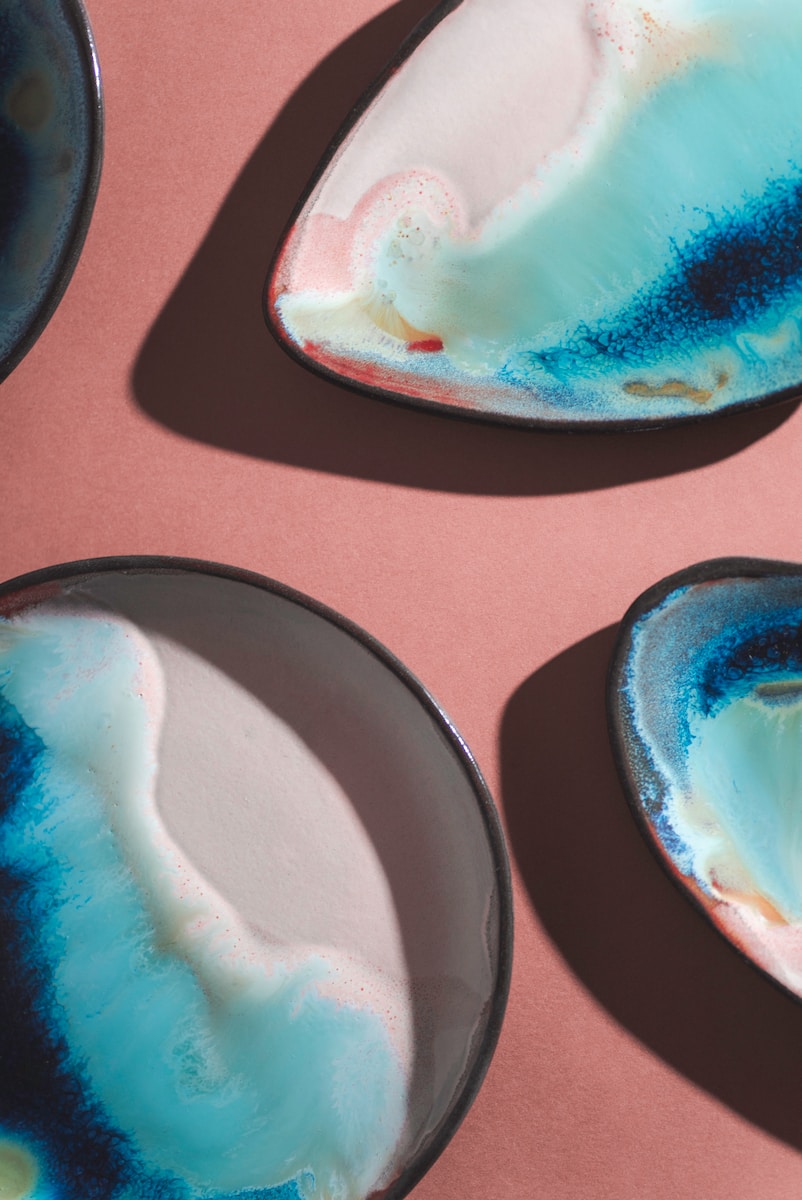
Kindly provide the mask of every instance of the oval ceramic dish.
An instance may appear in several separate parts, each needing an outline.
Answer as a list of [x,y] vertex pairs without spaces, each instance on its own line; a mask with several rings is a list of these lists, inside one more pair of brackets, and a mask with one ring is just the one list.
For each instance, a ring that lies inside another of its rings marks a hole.
[[638,599],[624,618],[610,673],[608,699],[611,738],[625,788],[636,817],[667,870],[716,927],[757,966],[797,997],[802,998],[802,565],[736,558],[701,563],[662,581]]
[[90,27],[80,0],[6,0],[0,7],[0,242],[0,381],[8,375],[33,345],[54,312],[75,267],[89,226],[101,169],[103,116],[98,62]]
[[0,919],[6,968],[0,977],[0,1192],[22,1200],[153,1200],[361,1200],[366,1196],[403,1197],[452,1136],[478,1089],[498,1036],[509,983],[512,917],[508,864],[496,811],[468,749],[429,694],[392,655],[354,625],[306,597],[254,574],[184,559],[93,560],[41,571],[0,586]]
[[802,10],[796,0],[728,0],[655,0],[445,0],[415,31],[342,127],[292,217],[267,281],[265,315],[280,343],[306,367],[381,398],[508,424],[571,429],[631,429],[691,420],[799,396],[802,379],[802,242]]

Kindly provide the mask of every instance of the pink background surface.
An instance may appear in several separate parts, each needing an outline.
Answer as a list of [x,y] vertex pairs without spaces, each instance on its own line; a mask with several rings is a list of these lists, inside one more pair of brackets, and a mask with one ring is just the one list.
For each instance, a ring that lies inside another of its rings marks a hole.
[[309,593],[362,624],[405,661],[439,698],[472,747],[504,815],[516,886],[516,958],[510,1004],[500,1046],[478,1101],[448,1149],[414,1193],[416,1200],[510,1197],[783,1200],[802,1195],[802,1009],[753,972],[695,913],[656,866],[629,817],[607,747],[603,701],[604,675],[616,624],[631,601],[656,579],[697,560],[729,553],[801,559],[802,413],[789,408],[721,420],[699,428],[635,436],[549,436],[464,423],[380,404],[312,378],[282,354],[261,324],[260,296],[266,268],[284,222],[338,121],[428,6],[425,0],[337,0],[138,1],[90,0],[108,102],[106,160],[96,213],[79,266],[57,313],[30,355],[2,386],[4,445],[0,578],[85,556],[144,553],[198,556],[260,571]]

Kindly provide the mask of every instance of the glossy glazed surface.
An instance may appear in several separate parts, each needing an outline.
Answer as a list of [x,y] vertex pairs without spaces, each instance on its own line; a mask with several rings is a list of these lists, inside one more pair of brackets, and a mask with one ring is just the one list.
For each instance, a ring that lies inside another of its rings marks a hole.
[[230,12],[211,0],[90,0],[108,93],[107,152],[99,204],[78,268],[48,333],[1,388],[7,454],[0,538],[0,578],[91,555],[157,551],[245,565],[324,600],[378,636],[433,689],[467,739],[502,809],[513,863],[517,932],[512,991],[497,1052],[470,1113],[409,1200],[526,1197],[548,1200],[797,1200],[802,1191],[802,1132],[797,1111],[802,1059],[802,1007],[745,963],[666,878],[631,818],[610,754],[604,716],[604,680],[615,629],[634,597],[681,566],[730,552],[800,561],[802,413],[775,408],[643,436],[555,437],[455,420],[373,400],[301,368],[266,332],[258,305],[270,253],[336,126],[429,6],[425,0],[241,0]]
[[[397,675],[347,632],[287,598],[231,578],[177,572],[87,576],[14,598],[0,622],[0,732],[3,806],[0,815],[0,885],[6,950],[14,964],[0,983],[2,1080],[0,1087],[0,1195],[35,1200],[256,1197],[355,1200],[395,1183],[446,1121],[476,1063],[498,978],[499,900],[487,830],[469,779],[430,715]],[[420,863],[413,880],[404,867],[413,852]]]
[[612,712],[625,772],[639,814],[670,869],[727,937],[787,988],[802,998],[802,569],[736,560],[694,569],[692,579],[675,578],[649,597],[625,628],[613,677]]
[[5,0],[0,7],[0,174],[3,178],[0,199],[0,379],[10,371],[41,330],[57,302],[74,265],[93,202],[99,161],[99,84],[83,11],[74,0]]
[[646,9],[633,0],[464,0],[437,24],[354,124],[326,166],[281,247],[270,286],[268,311],[279,336],[310,365],[378,392],[515,422],[551,425],[646,424],[695,417],[795,390],[802,379],[802,263],[797,246],[802,158],[802,14],[792,0],[767,5],[758,0],[660,0]]

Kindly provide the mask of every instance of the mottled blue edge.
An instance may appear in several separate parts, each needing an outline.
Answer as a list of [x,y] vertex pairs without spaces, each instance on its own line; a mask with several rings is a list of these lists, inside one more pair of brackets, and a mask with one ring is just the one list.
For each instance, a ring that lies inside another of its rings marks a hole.
[[[0,1064],[0,1133],[7,1133],[33,1149],[44,1173],[44,1193],[55,1200],[110,1200],[114,1197],[134,1195],[142,1200],[190,1200],[194,1193],[182,1179],[147,1169],[127,1136],[109,1122],[52,1015],[58,1010],[53,991],[52,967],[34,932],[47,916],[39,887],[44,865],[31,877],[23,869],[4,866],[0,868],[0,943],[3,961],[13,963],[12,969],[0,969]],[[42,802],[36,791],[39,763],[46,750],[36,732],[26,725],[6,698],[0,697],[0,819],[6,820],[20,804]],[[246,1189],[231,1197],[209,1192],[218,1200],[240,1200],[244,1194],[255,1200],[300,1200],[296,1186],[292,1183],[269,1189]]]
[[94,37],[86,10],[81,0],[60,0],[65,17],[72,27],[84,68],[84,78],[90,127],[87,131],[89,154],[86,176],[82,193],[76,207],[71,230],[66,238],[60,261],[55,270],[49,287],[34,317],[14,346],[0,361],[0,384],[10,374],[32,348],[53,315],[67,287],[79,259],[91,220],[101,177],[104,142],[104,104],[99,61]]
[[[495,1051],[506,1009],[511,979],[513,948],[513,907],[510,863],[501,822],[491,794],[472,753],[448,715],[424,685],[393,653],[366,631],[331,608],[282,583],[250,571],[204,560],[167,556],[123,556],[83,560],[51,566],[0,583],[0,614],[45,598],[52,588],[106,573],[149,574],[201,573],[264,590],[304,609],[339,629],[380,661],[408,689],[430,717],[466,775],[482,819],[494,867],[494,877],[498,899],[498,938],[495,985],[487,1007],[487,1017],[449,1110],[393,1183],[381,1193],[381,1200],[401,1200],[413,1190],[450,1142],[477,1096]],[[294,1200],[295,1189],[276,1189],[270,1193],[270,1200]],[[30,746],[18,761],[21,771],[38,751],[38,746]],[[174,1200],[169,1191],[154,1196],[153,1200]],[[252,1192],[253,1200],[266,1200],[266,1193]]]
[[[608,669],[606,696],[608,732],[613,757],[630,811],[650,850],[674,885],[704,919],[722,935],[722,930],[713,922],[710,912],[684,883],[670,857],[670,848],[661,841],[652,822],[661,808],[663,783],[635,726],[634,713],[628,697],[628,684],[635,629],[679,592],[707,583],[770,578],[798,579],[802,586],[802,564],[746,557],[729,557],[703,561],[669,576],[654,585],[635,600],[622,619]],[[739,956],[775,987],[799,1003],[802,998],[758,964],[724,933],[725,939]],[[717,704],[716,680],[710,679],[708,690],[711,707]],[[644,792],[644,780],[650,780],[651,794]]]

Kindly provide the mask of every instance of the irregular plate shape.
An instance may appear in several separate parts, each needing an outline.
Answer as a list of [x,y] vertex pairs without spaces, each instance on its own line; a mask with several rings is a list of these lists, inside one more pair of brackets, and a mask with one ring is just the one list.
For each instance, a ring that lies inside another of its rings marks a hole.
[[700,564],[667,579],[643,595],[625,617],[611,668],[608,702],[612,740],[632,808],[667,868],[719,930],[751,960],[791,992],[802,999],[802,566],[752,559],[724,559]]
[[0,332],[0,379],[5,378],[32,346],[56,308],[76,264],[87,231],[99,180],[102,150],[102,113],[99,70],[88,19],[78,0],[4,0],[0,8]]
[[426,692],[388,652],[344,619],[280,585],[228,568],[179,560],[122,559],[67,565],[17,580],[0,588],[0,912],[5,966],[0,981],[0,1194],[19,1200],[233,1200],[339,1200],[407,1194],[450,1137],[479,1087],[498,1033],[509,982],[511,907],[507,861],[495,810],[466,746]]
[[307,366],[381,397],[509,423],[567,428],[641,428],[798,395],[802,379],[802,240],[802,9],[796,0],[656,0],[647,7],[633,0],[448,0],[416,32],[342,129],[291,223],[268,279],[266,318],[282,344]]

